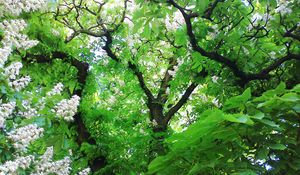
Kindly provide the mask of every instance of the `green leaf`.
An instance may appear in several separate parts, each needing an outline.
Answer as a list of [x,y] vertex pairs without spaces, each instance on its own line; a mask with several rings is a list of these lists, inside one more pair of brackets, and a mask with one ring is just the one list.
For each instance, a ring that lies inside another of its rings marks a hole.
[[76,86],[76,82],[72,81],[71,80],[68,84],[69,89],[71,94],[73,94],[74,91]]
[[297,92],[300,93],[300,84],[297,84],[291,91]]
[[164,169],[171,163],[170,159],[166,156],[161,156],[156,158],[149,164],[148,169],[147,175],[148,174],[154,174],[154,173]]
[[295,102],[300,100],[300,99],[296,93],[289,93],[285,94],[281,97],[279,98],[282,100],[288,102]]
[[197,11],[200,13],[203,13],[207,7],[209,3],[209,0],[197,0],[197,5],[198,3],[197,7],[198,7]]
[[263,119],[259,121],[267,125],[274,127],[279,128],[279,125],[278,125],[274,122],[267,119]]
[[7,93],[6,88],[6,87],[2,85],[1,88],[1,94],[6,94]]
[[145,26],[144,24],[144,29],[142,33],[142,36],[148,39],[150,39],[151,35],[151,30],[149,22],[146,22]]
[[300,104],[296,104],[293,108],[297,113],[300,113]]
[[185,45],[187,42],[187,37],[185,32],[186,31],[182,29],[178,29],[175,33],[175,43],[178,45]]
[[227,110],[237,108],[245,105],[245,104],[251,97],[251,92],[250,88],[247,88],[240,96],[236,96],[229,99],[225,102],[224,106],[224,110]]
[[224,116],[225,120],[227,120],[231,122],[240,123],[248,124],[249,125],[253,125],[254,123],[250,118],[248,115],[240,114],[228,114]]
[[258,159],[262,160],[267,158],[269,153],[269,149],[265,147],[263,148],[258,151],[257,158]]
[[276,104],[275,100],[271,99],[273,100],[269,100],[262,103],[259,103],[257,106],[257,108],[266,107],[267,106],[274,105],[274,101]]
[[272,144],[274,145],[270,145],[270,148],[277,150],[285,150],[286,148],[286,146],[282,144]]
[[258,120],[259,120],[263,119],[265,116],[265,114],[261,112],[259,113],[258,113],[255,115],[250,117]]

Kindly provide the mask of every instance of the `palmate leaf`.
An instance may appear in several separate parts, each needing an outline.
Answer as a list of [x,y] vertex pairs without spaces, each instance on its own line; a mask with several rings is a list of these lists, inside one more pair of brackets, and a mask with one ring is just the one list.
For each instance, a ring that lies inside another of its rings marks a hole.
[[[200,144],[204,145],[201,148],[205,150],[208,147],[212,147],[211,140],[214,139],[209,138],[209,134],[216,131],[218,124],[224,121],[222,111],[218,110],[207,110],[201,116],[203,117],[199,121],[190,126],[187,130],[182,133],[176,134],[169,138],[167,142],[171,144],[171,152],[165,156],[158,157],[151,162],[148,168],[148,173],[151,174],[167,169],[170,163],[177,160],[177,156],[181,155],[177,153],[182,153],[186,150],[189,150],[191,146],[197,146],[195,145]],[[207,144],[206,146],[203,144]]]
[[224,121],[223,116],[223,114],[221,110],[207,110],[201,115],[200,120],[195,123],[188,128],[185,132],[177,134],[175,134],[167,140],[167,142],[173,144],[172,148],[175,149],[179,149],[183,148],[187,145],[189,145],[196,141],[200,138],[206,135],[211,131],[213,131],[215,127],[216,128],[218,124]]

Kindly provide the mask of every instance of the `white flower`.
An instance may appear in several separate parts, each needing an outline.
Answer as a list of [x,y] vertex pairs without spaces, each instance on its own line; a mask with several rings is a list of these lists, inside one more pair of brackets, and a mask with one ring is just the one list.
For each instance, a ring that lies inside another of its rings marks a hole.
[[35,116],[38,116],[38,113],[36,109],[29,107],[26,109],[26,111],[21,112],[23,111],[18,112],[19,115],[25,118],[29,119]]
[[23,66],[21,62],[15,62],[9,65],[9,66],[5,68],[4,72],[6,76],[10,79],[16,79],[16,76],[18,76],[20,71],[20,70]]
[[52,90],[47,93],[47,96],[52,96],[57,94],[61,94],[62,90],[63,92],[63,87],[64,87],[62,83],[57,83],[53,88]]
[[6,62],[8,58],[11,53],[12,49],[11,51],[11,48],[6,46],[7,47],[1,48],[0,49],[0,68],[3,67],[3,66]]
[[216,38],[219,33],[218,26],[217,24],[213,25],[211,27],[214,31],[213,32],[209,32],[209,36],[213,39]]
[[49,147],[47,147],[46,151],[44,153],[40,158],[40,161],[44,163],[49,162],[52,160],[53,156],[53,146]]
[[217,82],[219,78],[218,76],[212,76],[211,78],[213,83],[217,83]]
[[30,83],[31,79],[29,76],[26,76],[21,78],[16,80],[15,80],[11,82],[9,82],[9,86],[16,90],[17,91],[19,91],[25,87]]
[[262,19],[263,18],[262,15],[258,14],[260,13],[255,13],[254,15],[253,13],[253,17],[252,15],[251,21],[255,23],[256,22]]
[[47,4],[47,1],[45,0],[0,0],[0,6],[3,6],[4,8],[0,10],[3,10],[3,13],[7,13],[15,16],[19,16],[22,12],[27,12],[39,10],[43,9]]
[[35,166],[36,172],[31,174],[32,175],[43,175],[50,174],[65,175],[69,175],[70,173],[71,168],[70,165],[71,161],[69,157],[65,157],[64,159],[53,162],[47,161],[46,162],[40,161],[36,167]]
[[125,86],[125,82],[123,80],[119,80],[119,83],[121,87],[124,87]]
[[284,15],[292,13],[292,10],[289,6],[288,8],[289,1],[280,1],[279,5],[275,10],[276,13],[282,13],[280,14]]
[[219,103],[219,99],[215,98],[212,100],[212,102],[216,107],[220,108],[222,105],[223,104]]
[[168,70],[168,74],[172,76],[175,76],[176,72],[171,70]]
[[171,88],[167,87],[166,92],[167,95],[171,94],[170,93],[170,89]]
[[116,101],[116,100],[115,96],[111,96],[108,100],[108,101],[110,104],[114,104]]
[[16,105],[16,103],[14,102],[8,102],[10,103],[2,104],[0,106],[0,128],[3,128],[5,123],[6,118],[10,118],[9,117],[12,113]]
[[81,171],[76,175],[86,175],[90,174],[91,169],[89,168],[85,168],[85,169]]
[[152,125],[154,126],[158,126],[158,124],[156,120],[154,119],[153,118]]
[[59,31],[52,28],[51,31],[51,33],[55,36],[59,36],[60,35]]
[[266,23],[270,20],[274,19],[274,17],[273,17],[268,13],[266,13],[262,15],[258,13],[254,13],[251,19],[251,23],[253,24],[249,24],[248,29],[248,30],[252,30],[254,26],[259,26],[257,25],[261,22],[264,22],[263,26],[264,24],[265,26],[265,22]]
[[24,157],[18,157],[13,161],[7,161],[2,165],[0,165],[0,173],[9,174],[15,174],[18,168],[24,169],[29,168],[29,167],[34,160],[34,157],[31,155]]
[[27,25],[25,21],[21,19],[12,19],[10,20],[5,20],[1,23],[0,24],[0,29],[1,27],[4,31],[3,36],[4,36],[2,40],[1,39],[2,44],[6,47],[10,47],[14,46],[19,49],[28,49],[38,44],[38,41],[34,40],[29,40],[27,35],[19,33],[22,31],[27,27]]
[[174,16],[167,16],[165,20],[165,22],[167,30],[175,30],[177,29],[185,23],[185,21],[182,15],[179,11],[177,11],[172,15]]
[[30,143],[35,140],[42,136],[42,134],[44,130],[43,128],[39,128],[36,124],[29,124],[29,125],[22,127],[8,133],[8,138],[12,140],[15,143],[13,144],[16,149],[25,150]]
[[56,116],[60,118],[62,118],[67,121],[72,121],[74,120],[73,117],[76,113],[77,112],[77,108],[79,105],[80,101],[80,97],[76,95],[73,95],[71,99],[67,100],[65,99],[56,104],[56,105],[53,110],[53,112],[56,112]]

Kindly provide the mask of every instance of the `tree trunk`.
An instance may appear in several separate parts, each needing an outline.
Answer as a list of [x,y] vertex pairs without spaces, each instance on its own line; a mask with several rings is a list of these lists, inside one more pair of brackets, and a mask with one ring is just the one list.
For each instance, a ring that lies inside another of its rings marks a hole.
[[166,153],[166,149],[163,142],[164,142],[166,135],[167,127],[165,126],[159,126],[155,127],[155,125],[152,129],[153,131],[152,140],[151,140],[149,160],[151,161],[158,156],[164,155]]
[[150,110],[150,118],[153,123],[152,129],[153,133],[152,135],[152,139],[150,142],[149,158],[149,162],[150,162],[155,158],[158,156],[163,155],[166,153],[166,148],[165,148],[163,143],[165,138],[167,129],[167,125],[164,121],[163,109],[162,105],[158,104],[153,104],[153,103],[149,105],[148,106]]

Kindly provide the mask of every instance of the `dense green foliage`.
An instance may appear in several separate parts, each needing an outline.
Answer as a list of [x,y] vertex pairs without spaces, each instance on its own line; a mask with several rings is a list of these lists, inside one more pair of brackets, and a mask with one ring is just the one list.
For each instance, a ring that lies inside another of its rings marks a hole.
[[264,92],[261,97],[251,98],[250,89],[247,89],[242,95],[233,97],[227,100],[224,105],[223,111],[216,109],[210,109],[202,113],[199,120],[193,124],[185,131],[174,135],[167,139],[167,143],[170,144],[170,150],[167,155],[155,159],[149,166],[149,173],[168,174],[197,174],[256,174],[260,173],[267,174],[297,174],[299,165],[299,149],[298,130],[297,126],[299,121],[299,89],[299,85],[291,90],[286,90],[285,86],[282,82],[276,89]]
[[[48,148],[53,147],[53,162],[70,158],[70,172],[64,174],[75,174],[89,166],[92,174],[159,174],[164,175],[183,174],[236,174],[247,175],[258,174],[291,175],[300,174],[300,78],[299,74],[300,62],[300,8],[300,1],[268,0],[210,0],[137,0],[133,1],[123,0],[59,0],[49,2],[42,10],[23,11],[19,14],[0,14],[1,25],[5,20],[24,19],[27,24],[26,30],[19,31],[40,42],[29,48],[20,48],[11,43],[12,51],[7,62],[3,66],[0,60],[0,122],[4,109],[1,105],[11,102],[16,102],[16,107],[10,116],[5,118],[5,126],[0,131],[0,175],[5,174],[2,165],[21,156],[31,155],[40,161]],[[16,149],[8,133],[16,129],[31,124],[35,124],[44,130],[43,135],[30,143],[26,151]],[[31,81],[24,89],[17,91],[10,86],[5,70],[16,61],[24,64],[19,76],[30,75]],[[71,98],[75,95],[80,97],[80,104],[71,120],[65,120],[54,109],[62,100]],[[19,168],[15,174],[29,174],[37,171],[35,165],[25,168]],[[0,49],[5,48],[7,30],[0,27]],[[60,93],[53,95],[47,95],[58,82],[64,85]],[[27,118],[19,113],[32,108],[39,109],[34,116]],[[5,1],[0,1],[0,11],[5,5]],[[53,171],[47,174],[63,174]],[[41,100],[46,105],[40,107]]]

